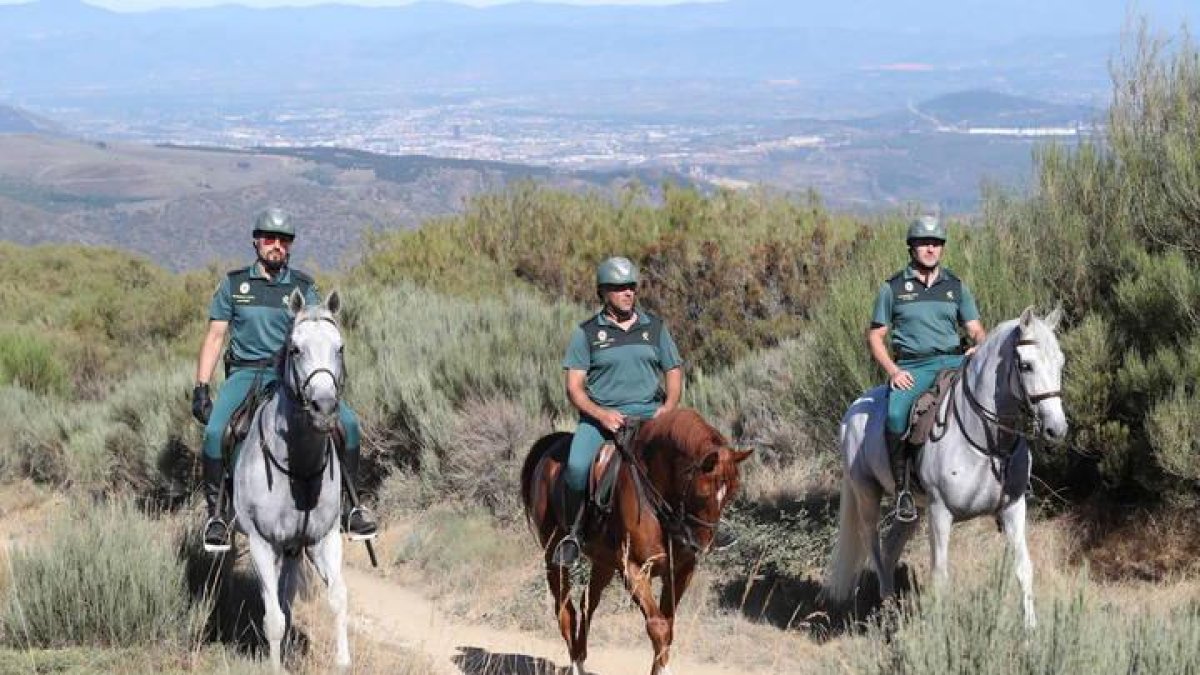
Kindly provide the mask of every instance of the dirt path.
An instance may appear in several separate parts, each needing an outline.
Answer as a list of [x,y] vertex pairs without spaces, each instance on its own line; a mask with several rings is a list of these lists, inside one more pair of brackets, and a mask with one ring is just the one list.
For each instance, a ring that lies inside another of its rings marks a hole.
[[[443,615],[433,603],[418,593],[354,566],[346,566],[344,570],[351,598],[352,627],[375,640],[390,644],[396,644],[429,656],[446,675],[552,674],[568,664],[565,645],[557,635],[539,635],[460,623]],[[651,650],[649,641],[643,632],[630,637],[629,647],[592,646],[587,663],[588,672],[597,675],[626,675],[649,672]],[[671,661],[672,671],[694,675],[739,675],[746,670],[689,661],[685,655],[675,654]]]

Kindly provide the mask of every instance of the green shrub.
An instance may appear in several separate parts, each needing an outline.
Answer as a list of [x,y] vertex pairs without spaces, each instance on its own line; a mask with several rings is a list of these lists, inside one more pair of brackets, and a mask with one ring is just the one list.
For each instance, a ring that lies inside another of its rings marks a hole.
[[1023,627],[1018,598],[1007,566],[996,565],[989,578],[965,588],[961,585],[917,598],[913,613],[876,624],[869,632],[868,649],[851,653],[853,671],[867,673],[957,673],[962,675],[1072,673],[1190,673],[1200,668],[1200,617],[1195,606],[1159,613],[1128,612],[1104,605],[1082,580],[1069,592],[1039,599],[1039,626],[1029,631]]
[[107,504],[77,504],[72,514],[56,523],[44,544],[12,550],[10,558],[12,576],[0,610],[1,638],[6,645],[19,647],[114,646],[147,645],[186,638],[191,620],[181,564],[177,558],[173,535],[164,536],[164,523],[147,519],[126,500]]
[[0,384],[16,385],[41,394],[65,394],[69,383],[68,372],[54,346],[47,340],[28,331],[5,330],[0,327]]

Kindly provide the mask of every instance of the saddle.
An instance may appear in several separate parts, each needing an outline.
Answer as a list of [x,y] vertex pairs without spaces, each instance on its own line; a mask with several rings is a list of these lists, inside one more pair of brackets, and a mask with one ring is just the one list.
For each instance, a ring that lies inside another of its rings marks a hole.
[[937,374],[933,386],[918,396],[910,411],[908,429],[902,438],[910,445],[918,448],[922,446],[928,441],[939,414],[938,414],[961,371],[956,368],[942,370]]
[[[588,510],[585,522],[590,522],[595,516],[606,517],[612,513],[615,494],[615,489],[621,466],[627,461],[632,461],[632,444],[646,418],[627,418],[626,425],[616,433],[611,441],[606,440],[597,453],[589,472],[586,497]],[[556,492],[560,501],[565,497],[566,484],[560,473]],[[559,523],[569,528],[570,523]]]

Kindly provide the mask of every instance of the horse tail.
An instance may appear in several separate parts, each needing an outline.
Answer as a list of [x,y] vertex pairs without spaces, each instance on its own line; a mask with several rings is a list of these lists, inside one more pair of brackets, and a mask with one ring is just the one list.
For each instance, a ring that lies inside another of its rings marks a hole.
[[571,434],[564,432],[555,432],[542,437],[533,444],[523,463],[521,474],[521,494],[527,522],[536,533],[536,526],[532,521],[532,512],[533,484],[537,467],[541,459],[565,437],[569,438]]
[[826,574],[826,579],[819,595],[826,603],[836,605],[843,603],[851,597],[869,553],[865,544],[866,538],[861,530],[863,523],[860,512],[858,500],[851,482],[848,468],[843,478],[840,497],[838,537]]

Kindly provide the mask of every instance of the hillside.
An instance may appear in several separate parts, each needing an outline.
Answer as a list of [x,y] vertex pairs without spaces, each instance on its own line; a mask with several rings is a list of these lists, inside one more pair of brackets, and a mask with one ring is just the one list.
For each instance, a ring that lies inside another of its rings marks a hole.
[[[179,270],[245,258],[249,243],[248,223],[264,206],[277,203],[294,214],[302,230],[295,254],[299,260],[328,269],[340,267],[357,256],[361,235],[369,229],[386,231],[412,227],[428,219],[459,212],[470,197],[528,179],[575,190],[613,186],[629,178],[615,174],[575,174],[514,164],[414,156],[400,157],[326,148],[299,148],[246,150],[78,141],[35,134],[0,135],[0,239],[25,244],[64,242],[114,246],[144,254],[168,268]],[[642,176],[652,182],[668,176],[660,173]]]
[[0,104],[0,134],[52,133],[60,132],[60,126],[51,121],[16,107]]

